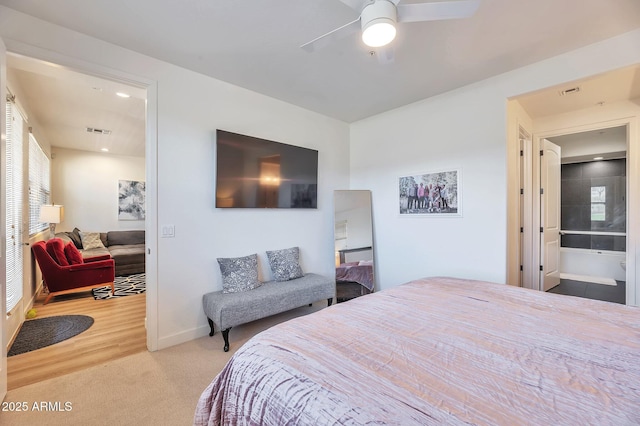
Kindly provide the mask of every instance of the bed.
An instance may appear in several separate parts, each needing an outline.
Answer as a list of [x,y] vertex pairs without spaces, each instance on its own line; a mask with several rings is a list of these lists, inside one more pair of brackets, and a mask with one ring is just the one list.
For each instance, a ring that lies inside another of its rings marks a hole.
[[485,282],[439,277],[418,280],[341,304],[275,326],[255,336],[240,348],[199,398],[193,424],[311,425],[366,424],[422,425],[438,424],[627,425],[640,423],[640,308],[547,293]]
[[355,297],[368,294],[374,291],[373,266],[373,261],[357,261],[355,262],[345,262],[336,267],[335,273],[336,285],[336,296],[338,302],[349,300]]

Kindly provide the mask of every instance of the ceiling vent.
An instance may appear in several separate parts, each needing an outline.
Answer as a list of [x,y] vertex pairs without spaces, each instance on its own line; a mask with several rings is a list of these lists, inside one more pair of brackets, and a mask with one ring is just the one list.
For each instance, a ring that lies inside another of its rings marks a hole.
[[109,135],[111,134],[111,130],[100,129],[88,127],[87,126],[86,131],[89,133],[100,134],[105,135]]
[[581,89],[579,88],[581,87],[577,86],[575,87],[560,91],[558,95],[563,96],[575,94],[579,93]]

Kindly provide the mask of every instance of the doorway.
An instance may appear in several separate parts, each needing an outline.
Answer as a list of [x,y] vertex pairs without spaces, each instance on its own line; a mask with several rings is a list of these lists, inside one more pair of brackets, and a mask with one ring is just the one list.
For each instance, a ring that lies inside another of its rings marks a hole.
[[[630,273],[629,265],[635,258],[628,253],[635,253],[631,216],[638,213],[633,204],[634,194],[631,188],[634,184],[633,176],[637,176],[637,168],[634,161],[628,161],[629,152],[634,152],[633,127],[636,123],[629,118],[605,122],[533,134],[532,152],[543,152],[544,140],[554,141],[564,147],[561,156],[561,176],[567,185],[577,175],[583,178],[567,189],[569,197],[562,200],[562,190],[559,199],[561,215],[559,234],[561,241],[558,260],[559,282],[570,281],[573,286],[583,286],[569,294],[577,292],[603,300],[614,301],[624,294],[624,303],[635,304],[635,272]],[[543,236],[546,210],[542,193],[547,190],[542,183],[542,162],[533,160],[533,184],[531,189],[533,209],[532,221],[529,225],[534,258],[530,268],[535,269],[532,265],[540,265],[539,272],[534,270],[533,279],[539,290],[544,290],[544,279],[549,261],[545,252]],[[609,285],[612,287],[595,290],[597,285]],[[577,259],[576,254],[580,257],[587,255],[592,259]],[[564,291],[560,287],[556,292]]]
[[561,172],[560,197],[561,215],[559,259],[559,275],[556,285],[552,288],[544,287],[545,291],[625,304],[626,283],[627,209],[627,125],[598,129],[546,138],[561,149]]
[[[508,186],[507,191],[508,208],[507,239],[507,275],[509,284],[517,283],[519,269],[522,265],[522,286],[539,290],[540,267],[544,267],[540,249],[540,211],[541,203],[539,197],[540,166],[536,159],[529,161],[531,170],[520,177],[518,149],[522,130],[531,135],[530,149],[524,149],[533,157],[537,156],[541,148],[541,141],[567,135],[620,127],[626,132],[625,147],[621,151],[626,151],[626,271],[619,269],[624,273],[626,285],[625,296],[626,305],[639,305],[640,282],[637,278],[636,264],[640,258],[640,178],[640,152],[638,127],[640,122],[640,111],[637,100],[640,89],[640,80],[636,77],[640,71],[640,63],[627,67],[546,88],[509,99],[507,113],[508,132],[507,155]],[[520,203],[521,191],[524,191],[524,214],[531,214],[530,220],[524,218],[524,226],[519,225],[520,213],[517,208]],[[519,244],[518,235],[521,231],[524,244]],[[518,264],[518,259],[522,259],[523,265]]]
[[[136,315],[141,316],[139,320],[141,332],[136,339],[143,349],[155,350],[157,346],[156,327],[156,313],[154,309],[148,309],[147,306],[156,306],[154,301],[148,302],[148,298],[155,298],[156,269],[155,244],[155,221],[156,213],[154,209],[156,184],[154,179],[156,158],[155,142],[156,138],[155,131],[155,85],[150,82],[144,82],[137,86],[131,86],[132,80],[125,76],[117,76],[111,75],[111,71],[105,72],[90,64],[86,64],[86,69],[82,71],[75,71],[62,65],[52,65],[51,57],[46,63],[28,56],[8,54],[9,82],[13,85],[11,72],[18,70],[24,74],[20,77],[32,79],[28,86],[39,91],[34,95],[24,88],[16,90],[18,97],[25,104],[29,103],[30,115],[30,122],[35,126],[41,126],[46,124],[46,120],[41,118],[39,109],[43,106],[46,96],[51,94],[51,88],[52,80],[61,79],[60,73],[68,73],[73,75],[68,84],[82,85],[93,84],[92,90],[98,93],[105,91],[101,83],[109,89],[116,87],[125,87],[130,91],[143,92],[141,115],[143,136],[138,142],[142,150],[143,179],[147,182],[147,217],[141,227],[146,230],[146,245],[147,293],[139,298],[135,308]],[[56,113],[59,118],[66,108],[76,108],[77,124],[83,127],[87,125],[87,113],[90,109],[86,105],[87,98],[83,95],[76,93],[72,100],[58,96],[53,101],[57,108]],[[111,358],[107,355],[110,351],[104,351],[94,358],[94,362],[103,362]],[[37,303],[35,291],[31,290],[25,303]],[[39,270],[34,260],[26,272],[31,275]],[[72,371],[68,364],[58,369],[57,375]],[[70,139],[64,135],[60,139],[49,141],[52,146],[60,146],[58,141]],[[83,295],[83,301],[97,302],[89,295]],[[120,315],[124,312],[117,307],[110,315]],[[71,231],[74,225],[70,224],[70,229],[61,229],[65,224],[59,224],[59,230],[66,231]],[[105,147],[112,153],[117,152],[112,144]],[[74,147],[62,146],[65,150],[81,151]],[[38,276],[30,286],[34,290],[39,280]],[[131,342],[113,342],[122,346],[131,345]],[[76,364],[85,369],[89,365],[80,361]],[[73,304],[80,301],[76,298],[71,297],[68,301]],[[29,102],[29,98],[34,96],[38,99],[37,103]],[[63,309],[62,304],[68,300],[64,300],[56,309]],[[7,373],[12,374],[10,362]],[[72,204],[74,200],[68,199],[66,204]],[[96,148],[97,142],[87,148]],[[47,305],[47,309],[53,306],[56,302]],[[127,114],[131,115],[131,110],[127,108]],[[61,58],[61,63],[69,59]],[[67,218],[71,209],[67,208]],[[51,314],[55,314],[55,309],[51,309]],[[48,312],[43,308],[41,314]],[[49,369],[56,369],[50,364]],[[94,77],[99,74],[105,77]],[[60,160],[59,156],[52,161]],[[43,361],[35,364],[45,364]],[[52,99],[48,99],[50,105]],[[110,114],[115,113],[111,109]],[[45,65],[50,68],[45,69]],[[154,255],[150,256],[153,251]]]

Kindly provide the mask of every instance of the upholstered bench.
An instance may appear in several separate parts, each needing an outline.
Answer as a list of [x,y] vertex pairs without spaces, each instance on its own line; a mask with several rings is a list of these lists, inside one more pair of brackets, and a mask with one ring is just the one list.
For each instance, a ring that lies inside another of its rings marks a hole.
[[258,287],[248,291],[233,293],[224,293],[220,291],[208,293],[203,296],[203,307],[211,329],[210,336],[214,335],[215,328],[222,330],[225,345],[223,349],[226,353],[229,349],[228,333],[231,327],[239,325],[306,305],[324,299],[328,299],[328,305],[332,304],[335,293],[335,281],[313,273],[308,273],[301,277],[286,281],[271,281],[263,283]]

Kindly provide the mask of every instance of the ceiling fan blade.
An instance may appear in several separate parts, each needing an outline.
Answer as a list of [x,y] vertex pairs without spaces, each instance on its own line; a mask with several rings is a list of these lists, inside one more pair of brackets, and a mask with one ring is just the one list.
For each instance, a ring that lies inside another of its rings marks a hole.
[[341,2],[360,13],[361,13],[364,8],[365,5],[374,1],[372,0],[340,0]]
[[388,64],[394,62],[394,49],[389,45],[376,49],[376,54],[378,61],[379,64]]
[[338,28],[311,41],[302,45],[301,48],[310,53],[321,49],[336,41],[361,30],[360,22],[360,18],[357,19]]
[[466,18],[471,16],[475,13],[479,6],[481,0],[455,0],[448,1],[408,4],[403,4],[397,5],[398,22],[410,22],[427,21],[451,19]]

